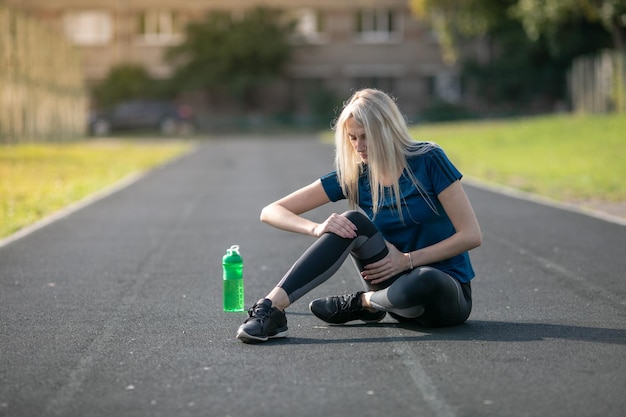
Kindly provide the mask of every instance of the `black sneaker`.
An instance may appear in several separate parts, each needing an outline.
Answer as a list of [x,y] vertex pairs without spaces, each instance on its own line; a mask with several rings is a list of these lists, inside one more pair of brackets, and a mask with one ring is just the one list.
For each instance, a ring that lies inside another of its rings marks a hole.
[[236,337],[245,343],[255,343],[267,341],[270,338],[279,338],[288,336],[287,319],[285,313],[272,305],[271,299],[261,299],[248,310],[249,316],[239,328]]
[[316,299],[309,304],[309,309],[315,316],[328,323],[335,324],[341,324],[356,320],[361,320],[367,323],[375,323],[381,321],[386,315],[386,311],[375,311],[373,312],[363,308],[360,300],[360,296],[363,292],[363,290],[353,294]]

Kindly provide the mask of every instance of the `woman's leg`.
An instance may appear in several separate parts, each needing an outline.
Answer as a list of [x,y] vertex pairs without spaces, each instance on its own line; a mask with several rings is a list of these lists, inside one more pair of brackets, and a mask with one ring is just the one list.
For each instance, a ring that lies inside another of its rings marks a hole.
[[377,261],[385,257],[388,251],[384,240],[374,225],[364,214],[353,210],[342,214],[350,219],[357,227],[357,237],[350,239],[343,238],[331,233],[326,233],[306,250],[267,297],[272,300],[274,306],[283,309],[317,286],[329,279],[341,266],[350,253],[357,263],[364,265]]
[[466,321],[470,314],[472,305],[471,294],[471,287],[469,283],[461,283],[444,272],[431,267],[419,267],[406,274],[399,277],[387,288],[368,294],[368,304],[375,308],[389,312],[400,320],[409,319],[423,326],[443,326],[460,324]]
[[[313,288],[324,282],[335,273],[349,254],[365,264],[377,261],[383,258],[389,253],[384,240],[375,227],[367,217],[358,211],[350,211],[343,214],[351,220],[357,227],[357,237],[352,239],[345,239],[331,233],[326,233],[315,242],[297,261],[274,289],[270,292],[266,298],[260,300],[249,309],[249,316],[238,329],[236,337],[246,343],[255,343],[264,342],[269,339],[286,337],[288,333],[287,320],[284,309]],[[360,299],[353,298],[358,304],[358,318],[365,321],[377,321],[382,319],[386,313],[377,311],[373,312],[365,311],[360,304]]]

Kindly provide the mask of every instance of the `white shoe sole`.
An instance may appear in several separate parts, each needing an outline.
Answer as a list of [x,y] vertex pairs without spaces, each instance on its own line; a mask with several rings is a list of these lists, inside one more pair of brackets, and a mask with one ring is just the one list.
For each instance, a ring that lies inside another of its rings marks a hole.
[[261,337],[250,335],[243,330],[240,329],[237,333],[236,338],[240,340],[245,343],[255,343],[264,342],[268,340],[268,339],[283,338],[288,336],[288,331],[287,329],[274,335],[266,337]]

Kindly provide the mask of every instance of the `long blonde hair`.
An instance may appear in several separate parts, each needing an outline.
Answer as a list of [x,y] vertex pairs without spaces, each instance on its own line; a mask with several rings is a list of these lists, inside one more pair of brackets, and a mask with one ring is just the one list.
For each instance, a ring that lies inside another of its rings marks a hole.
[[[356,208],[358,204],[358,180],[362,172],[362,161],[350,142],[346,123],[351,117],[364,128],[367,142],[367,172],[371,188],[374,217],[378,211],[384,198],[385,186],[382,182],[383,178],[391,179],[390,191],[395,200],[399,215],[402,219],[402,198],[399,187],[399,175],[405,170],[422,195],[425,196],[423,189],[407,165],[407,158],[412,155],[423,154],[436,145],[429,142],[415,142],[410,136],[406,122],[394,100],[388,94],[376,89],[364,89],[354,93],[344,106],[335,126],[335,143],[336,149],[335,164],[342,189],[348,200],[351,208]],[[431,201],[427,198],[430,206],[434,208]]]

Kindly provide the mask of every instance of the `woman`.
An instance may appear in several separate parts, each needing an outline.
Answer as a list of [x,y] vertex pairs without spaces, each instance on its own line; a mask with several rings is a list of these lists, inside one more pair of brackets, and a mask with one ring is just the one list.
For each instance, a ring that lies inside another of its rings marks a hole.
[[[238,329],[237,338],[248,344],[287,336],[285,308],[333,275],[350,254],[359,270],[366,290],[347,295],[329,297],[312,301],[309,307],[314,315],[329,323],[339,324],[355,320],[378,322],[388,313],[398,321],[410,321],[425,326],[445,326],[464,323],[471,312],[471,293],[470,280],[475,276],[467,251],[480,245],[482,240],[480,228],[471,205],[460,182],[462,176],[436,144],[412,141],[403,117],[393,100],[383,92],[373,89],[365,89],[355,93],[346,104],[337,121],[335,132],[336,170],[264,208],[261,214],[262,221],[280,229],[311,235],[319,238],[299,259],[276,286],[249,310],[249,317]],[[348,199],[352,210],[340,215],[334,213],[322,223],[316,223],[301,216],[312,209],[342,199]]]

